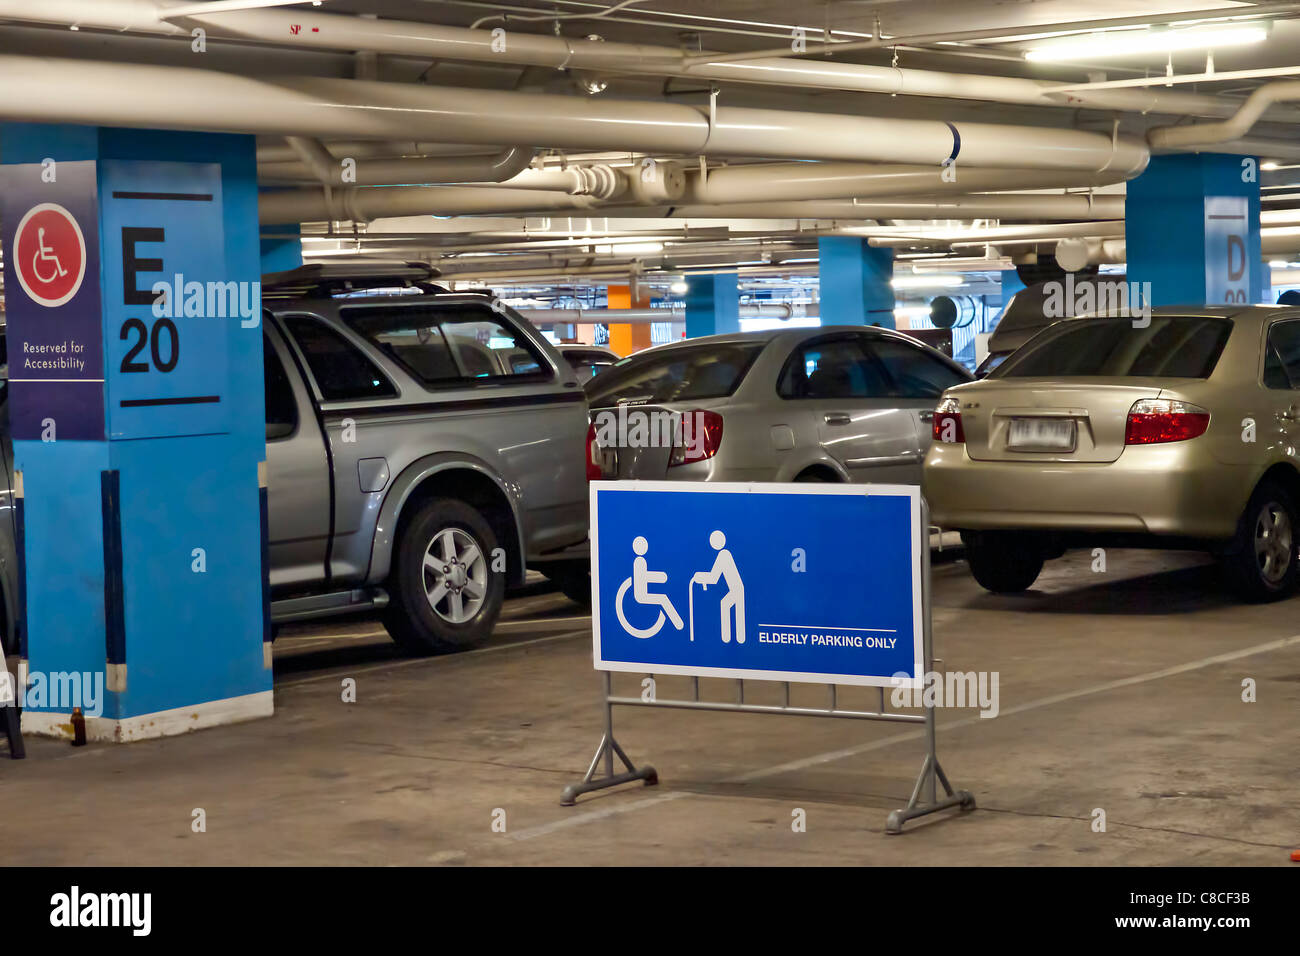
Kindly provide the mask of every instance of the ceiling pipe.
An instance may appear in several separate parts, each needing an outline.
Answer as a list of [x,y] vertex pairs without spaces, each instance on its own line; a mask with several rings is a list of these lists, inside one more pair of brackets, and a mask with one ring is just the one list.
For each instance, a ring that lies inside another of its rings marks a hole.
[[[202,26],[211,37],[265,44],[269,38],[283,46],[298,49],[364,51],[422,58],[517,64],[602,73],[678,77],[768,85],[988,101],[1024,105],[1100,109],[1201,116],[1226,116],[1235,111],[1240,101],[1220,96],[1152,89],[1055,92],[1060,83],[1017,77],[984,76],[773,56],[730,63],[713,58],[723,54],[699,54],[668,47],[524,33],[511,28],[496,37],[492,29],[471,29],[408,21],[363,18],[311,9],[280,10],[264,9],[191,16],[169,22],[155,0],[0,0],[0,19],[122,32],[137,32],[187,38],[192,28]],[[1292,123],[1300,119],[1300,111],[1273,109],[1269,118]]]
[[768,202],[761,199],[761,190],[756,190],[759,194],[752,202],[709,205],[690,205],[640,209],[618,205],[600,207],[600,214],[615,217],[718,219],[769,219],[858,221],[868,219],[919,219],[1024,218],[1058,220],[1112,220],[1124,216],[1124,196],[986,194],[945,197],[938,200],[917,199],[905,202],[869,202],[858,203],[842,201]]
[[709,169],[706,174],[688,170],[684,201],[695,204],[713,204],[764,201],[785,201],[957,194],[997,190],[1019,190],[1112,185],[1126,180],[1126,174],[1116,171],[1092,174],[1067,173],[1034,169],[960,169],[952,181],[945,181],[934,166],[835,162],[740,165]]
[[[288,136],[286,141],[299,157],[299,162],[278,162],[260,163],[258,169],[259,182],[271,184],[313,180],[333,186],[348,185],[359,186],[421,184],[501,183],[514,178],[527,169],[535,154],[531,148],[513,146],[491,155],[449,158],[375,159],[334,153],[319,140],[310,137]],[[349,175],[355,177],[349,180],[345,174],[345,160],[351,160]]]
[[1256,88],[1232,116],[1222,121],[1178,126],[1155,127],[1147,132],[1147,140],[1153,148],[1190,147],[1225,143],[1244,137],[1275,103],[1300,99],[1300,80],[1269,83]]
[[263,191],[259,198],[259,218],[262,223],[273,224],[330,221],[351,221],[366,222],[381,217],[416,215],[468,215],[488,213],[517,213],[590,209],[597,203],[593,197],[546,191],[459,186],[394,186],[386,188],[360,189],[296,189]]
[[653,102],[305,77],[259,79],[199,69],[12,56],[0,56],[0,88],[5,90],[0,119],[287,135],[327,138],[344,134],[382,139],[414,137],[497,145],[526,142],[561,148],[598,148],[683,154],[913,163],[938,167],[957,159],[962,165],[1063,170],[1136,176],[1146,167],[1150,152],[1141,140],[1078,130],[886,118],[747,108],[719,108],[714,112],[674,102]]

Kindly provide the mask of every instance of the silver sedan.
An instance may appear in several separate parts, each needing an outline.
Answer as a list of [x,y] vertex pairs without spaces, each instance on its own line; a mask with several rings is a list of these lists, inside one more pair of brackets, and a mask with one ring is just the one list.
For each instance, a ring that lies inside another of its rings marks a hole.
[[933,410],[940,393],[973,377],[953,360],[903,334],[877,327],[835,326],[717,335],[674,343],[639,353],[602,373],[586,385],[604,477],[726,481],[799,481],[920,483],[921,464],[931,440]]

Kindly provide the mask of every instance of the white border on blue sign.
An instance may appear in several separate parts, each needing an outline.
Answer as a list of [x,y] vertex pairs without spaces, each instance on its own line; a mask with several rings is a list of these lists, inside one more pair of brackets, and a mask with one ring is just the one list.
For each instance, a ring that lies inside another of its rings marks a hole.
[[[589,482],[590,542],[592,593],[593,662],[596,670],[635,673],[837,684],[860,686],[921,688],[924,684],[924,643],[925,611],[922,594],[922,554],[921,499],[919,486],[892,484],[845,484],[704,482],[637,480]],[[911,534],[913,649],[913,677],[909,679],[871,675],[830,674],[664,664],[643,664],[603,660],[600,646],[598,492],[618,492],[652,491],[689,494],[712,493],[731,493],[851,495],[867,497],[905,497],[909,499]],[[925,542],[928,548],[928,528]]]

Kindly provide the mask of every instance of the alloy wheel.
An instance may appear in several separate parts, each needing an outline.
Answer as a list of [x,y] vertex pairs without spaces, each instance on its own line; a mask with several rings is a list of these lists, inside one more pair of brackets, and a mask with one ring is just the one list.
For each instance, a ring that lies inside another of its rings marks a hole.
[[1276,502],[1270,501],[1261,509],[1256,520],[1254,540],[1257,565],[1262,578],[1270,584],[1276,584],[1284,578],[1293,560],[1294,546],[1292,524],[1287,511]]
[[474,537],[462,528],[445,528],[434,535],[423,555],[423,579],[426,597],[433,611],[442,619],[454,624],[462,624],[472,619],[483,606],[487,593],[488,569],[486,558]]

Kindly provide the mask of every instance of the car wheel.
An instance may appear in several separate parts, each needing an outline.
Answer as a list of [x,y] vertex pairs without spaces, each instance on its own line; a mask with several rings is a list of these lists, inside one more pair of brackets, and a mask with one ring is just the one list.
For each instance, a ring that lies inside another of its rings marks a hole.
[[1011,593],[1024,591],[1033,585],[1042,569],[1044,562],[1043,551],[1038,542],[1030,536],[1013,532],[978,532],[962,531],[962,538],[966,551],[966,558],[975,579],[985,589],[994,593]]
[[499,544],[489,524],[478,511],[461,501],[437,497],[421,505],[401,534],[390,584],[392,596],[384,621],[396,643],[416,653],[449,652],[476,646],[489,638],[504,601],[505,574],[492,569],[492,555]]
[[1239,521],[1234,543],[1222,557],[1222,563],[1229,582],[1243,599],[1253,602],[1264,602],[1282,598],[1294,592],[1297,582],[1297,532],[1300,527],[1294,501],[1285,489],[1269,480],[1257,486]]
[[587,562],[575,562],[542,570],[548,579],[555,584],[558,590],[568,598],[581,606],[590,608],[592,601],[590,569]]

